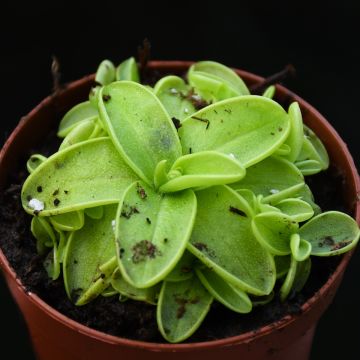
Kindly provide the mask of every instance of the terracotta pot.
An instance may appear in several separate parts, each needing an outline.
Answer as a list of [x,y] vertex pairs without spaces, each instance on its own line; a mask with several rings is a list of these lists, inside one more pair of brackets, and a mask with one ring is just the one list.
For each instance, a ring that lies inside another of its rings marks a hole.
[[[347,253],[342,259],[336,270],[320,290],[302,306],[301,315],[289,315],[256,331],[245,333],[241,335],[214,341],[188,344],[159,344],[130,340],[113,336],[91,329],[68,318],[52,308],[33,293],[27,293],[1,251],[0,262],[9,288],[25,318],[38,359],[66,360],[83,359],[124,359],[131,360],[144,358],[149,359],[192,359],[205,358],[209,360],[221,357],[229,360],[242,358],[247,359],[308,359],[317,322],[332,300],[342,279],[344,271],[353,253]],[[41,141],[51,128],[55,127],[60,115],[77,103],[86,99],[94,77],[89,76],[68,85],[63,91],[47,98],[21,120],[1,151],[0,160],[0,190],[7,184],[9,173],[16,169],[17,161],[26,154],[32,146]],[[353,210],[352,214],[360,223],[360,203],[356,195],[360,190],[359,176],[345,144],[327,121],[309,104],[282,86],[277,86],[278,98],[286,101],[295,100],[300,103],[306,124],[314,130],[327,147],[332,163],[342,171],[346,182],[344,189],[345,202]],[[191,62],[155,61],[150,64],[152,69],[177,73],[185,71]],[[263,79],[244,71],[237,71],[248,84],[252,84]]]

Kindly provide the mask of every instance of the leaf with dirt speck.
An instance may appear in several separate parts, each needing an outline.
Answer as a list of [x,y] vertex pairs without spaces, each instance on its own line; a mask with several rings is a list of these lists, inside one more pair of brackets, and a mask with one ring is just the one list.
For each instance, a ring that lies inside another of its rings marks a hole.
[[181,342],[193,334],[198,328],[208,312],[213,299],[212,295],[205,289],[197,277],[196,275],[190,279],[179,282],[164,282],[162,286],[158,302],[157,313],[157,320],[160,332],[166,340],[172,343]]
[[[196,197],[191,190],[162,195],[157,193],[144,183],[136,182],[129,187],[120,203],[116,219],[116,232],[118,260],[121,272],[127,282],[136,287],[143,288],[152,286],[166,277],[175,266],[185,251],[186,244],[191,234],[196,212]],[[121,216],[124,210],[135,207],[137,212],[128,217]],[[140,185],[147,194],[146,200],[141,199],[137,191]],[[146,218],[151,219],[151,224],[146,224]],[[119,252],[122,247],[124,252],[121,257]]]

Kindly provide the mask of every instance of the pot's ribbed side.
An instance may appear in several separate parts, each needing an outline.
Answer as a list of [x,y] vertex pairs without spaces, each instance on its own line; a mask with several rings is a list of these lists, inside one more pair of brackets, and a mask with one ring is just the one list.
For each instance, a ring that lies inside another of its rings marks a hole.
[[[61,314],[42,301],[39,297],[31,293],[26,293],[21,283],[0,250],[0,263],[11,291],[25,317],[39,359],[97,359],[101,357],[112,359],[122,357],[128,360],[138,359],[145,355],[149,359],[168,359],[170,354],[172,359],[182,359],[185,351],[189,360],[204,356],[211,360],[225,355],[227,360],[236,359],[242,356],[247,359],[263,359],[269,357],[280,359],[307,359],[315,326],[319,318],[331,302],[340,283],[345,269],[351,256],[351,252],[345,255],[334,273],[320,290],[302,306],[302,313],[298,315],[289,315],[256,331],[220,340],[190,344],[155,344],[119,338],[96,331],[78,323]],[[94,77],[89,76],[67,86],[64,90],[47,98],[25,117],[21,121],[9,138],[0,153],[0,190],[7,184],[7,175],[16,168],[16,163],[55,126],[55,123],[65,111],[86,98]],[[287,102],[294,100],[299,101],[304,115],[304,120],[319,136],[326,145],[333,163],[342,170],[346,180],[346,191],[344,195],[358,222],[360,222],[360,203],[357,196],[360,192],[359,178],[353,161],[344,143],[336,132],[324,118],[309,104],[282,86],[277,86],[277,93],[280,99]],[[179,61],[155,61],[150,64],[151,68],[164,72],[183,73],[191,63]],[[249,84],[262,80],[258,76],[242,71],[236,70]]]

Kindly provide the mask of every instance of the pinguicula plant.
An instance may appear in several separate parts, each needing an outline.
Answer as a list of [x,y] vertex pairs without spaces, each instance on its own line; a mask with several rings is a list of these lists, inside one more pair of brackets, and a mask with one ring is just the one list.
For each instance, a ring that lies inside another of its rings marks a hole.
[[236,313],[249,313],[254,306],[263,305],[272,300],[276,283],[277,295],[283,301],[303,288],[311,271],[311,256],[331,256],[341,254],[353,248],[358,241],[360,232],[357,223],[349,216],[336,210],[322,213],[303,177],[322,171],[330,165],[325,147],[313,131],[304,125],[298,103],[292,103],[287,111],[273,99],[275,87],[268,88],[262,96],[251,95],[243,80],[231,69],[213,61],[198,62],[191,66],[187,74],[187,82],[176,76],[164,76],[152,87],[140,84],[137,64],[132,57],[116,67],[108,59],[101,63],[96,74],[96,85],[92,90],[87,101],[79,104],[66,113],[59,125],[58,136],[64,138],[58,151],[48,158],[38,154],[32,155],[27,164],[30,174],[22,188],[22,203],[25,210],[32,215],[31,230],[37,241],[38,253],[44,257],[44,265],[50,277],[55,280],[62,274],[67,295],[78,306],[86,304],[98,296],[118,296],[120,301],[131,299],[156,305],[158,328],[168,342],[181,342],[193,334],[206,316],[213,301],[217,301]]

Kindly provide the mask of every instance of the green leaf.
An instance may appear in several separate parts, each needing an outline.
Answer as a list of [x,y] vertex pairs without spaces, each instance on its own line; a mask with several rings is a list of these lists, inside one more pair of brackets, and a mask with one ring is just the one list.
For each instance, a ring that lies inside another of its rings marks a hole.
[[131,58],[127,59],[119,64],[119,65],[116,69],[116,80],[124,80],[133,81],[138,83],[140,82],[140,78],[137,64],[134,58],[135,57],[129,57]]
[[209,188],[196,193],[198,201],[198,209],[195,223],[188,249],[197,257],[220,276],[233,285],[251,294],[260,295],[268,294],[272,291],[275,281],[275,266],[272,256],[262,248],[252,233],[251,226],[252,211],[249,205],[242,197],[229,187],[223,185]]
[[129,187],[120,203],[116,219],[116,232],[118,261],[121,272],[127,282],[136,287],[141,288],[150,287],[165,278],[171,271],[184,253],[193,225],[196,212],[196,198],[192,190],[162,195],[157,193],[148,186],[137,181]]
[[360,233],[359,227],[353,218],[343,213],[335,211],[328,211],[314,217],[302,226],[299,231],[299,234],[301,238],[311,243],[312,247],[311,255],[322,256],[326,256],[339,255],[352,249],[357,243],[359,239]]
[[249,90],[241,78],[231,69],[219,63],[211,61],[202,61],[196,63],[191,66],[188,72],[188,79],[191,86],[200,91],[202,95],[211,100],[222,100],[231,97],[241,95],[249,95]]
[[[25,181],[22,191],[22,203],[25,210],[29,213],[37,213],[41,216],[57,215],[63,213],[106,204],[117,203],[120,199],[125,189],[138,178],[122,159],[108,138],[99,138],[75,145],[53,155],[33,172]],[[33,199],[42,202],[44,207],[41,211],[32,209],[28,203]]]
[[249,213],[251,217],[255,216],[255,215],[258,211],[258,203],[257,199],[255,195],[251,190],[245,189],[239,189],[235,191],[246,201],[246,202],[249,206]]
[[296,261],[301,262],[305,260],[310,256],[312,247],[311,244],[307,241],[300,238],[299,234],[292,234],[290,238],[290,246],[292,255]]
[[314,215],[319,215],[317,214],[321,213],[321,208],[314,202],[314,198],[312,193],[311,190],[307,184],[305,184],[305,186],[298,190],[294,195],[294,197],[297,197],[302,200],[308,203],[312,208],[314,212]]
[[303,161],[299,161],[294,163],[304,176],[307,176],[316,174],[323,170],[322,167],[321,163],[316,160],[305,160]]
[[284,301],[288,298],[290,294],[293,296],[297,293],[301,291],[307,281],[311,271],[311,259],[309,258],[301,262],[296,261],[295,257],[291,257],[291,261],[289,270],[283,284],[280,289],[280,300]]
[[298,223],[288,216],[277,212],[265,212],[257,215],[253,218],[252,225],[252,229],[255,236],[261,245],[271,253],[275,255],[286,255],[291,253],[290,245],[290,236],[298,230]]
[[85,214],[91,218],[94,219],[98,220],[102,218],[103,216],[103,208],[102,206],[98,206],[96,207],[88,208],[84,209]]
[[125,81],[120,81],[111,84],[103,89],[99,98],[99,110],[102,121],[106,125],[109,135],[112,139],[115,146],[129,166],[145,181],[149,184],[152,184],[156,165],[162,160],[168,160],[168,166],[171,166],[176,159],[181,155],[181,145],[175,128],[168,114],[156,96],[144,86],[133,82]]
[[166,340],[172,343],[178,343],[190,337],[198,328],[206,316],[209,310],[213,299],[209,292],[205,289],[197,277],[195,276],[190,279],[180,282],[164,282],[162,286],[158,302],[157,311],[157,321],[160,332]]
[[167,281],[175,282],[187,280],[193,276],[193,265],[196,258],[188,251],[185,251],[183,255],[174,268],[166,277],[164,280]]
[[64,259],[63,266],[65,288],[68,295],[71,300],[78,305],[86,304],[99,295],[109,284],[112,273],[116,267],[114,235],[112,225],[112,220],[115,219],[117,207],[116,205],[104,206],[104,214],[102,220],[96,220],[86,217],[84,226],[79,230],[72,233],[69,237]]
[[116,72],[114,64],[111,61],[107,60],[103,60],[100,64],[97,70],[95,77],[95,82],[100,84],[103,85],[107,85],[114,81],[115,81],[115,72]]
[[321,164],[321,169],[324,170],[328,168],[329,164],[329,158],[325,147],[321,141],[313,131],[308,127],[304,124],[304,136],[303,145],[301,151],[299,155],[296,159],[296,162],[301,162],[307,160],[312,160],[316,161]]
[[274,152],[274,155],[279,156],[283,156],[288,155],[291,151],[291,150],[290,146],[284,143]]
[[161,78],[156,84],[154,88],[154,92],[161,102],[167,111],[171,118],[174,118],[182,121],[183,119],[196,112],[196,110],[191,100],[191,96],[188,95],[192,88],[184,82],[184,80],[179,77],[171,75]]
[[235,287],[227,282],[213,271],[207,268],[199,270],[199,268],[195,271],[203,285],[215,299],[231,310],[238,313],[249,313],[252,309],[252,305],[251,301],[246,293],[240,289]]
[[157,165],[155,169],[154,176],[154,185],[156,190],[158,190],[160,186],[168,181],[167,170],[167,160],[161,160]]
[[232,157],[215,151],[205,151],[182,156],[175,161],[168,175],[169,181],[160,187],[160,192],[173,192],[189,188],[219,185],[238,181],[244,177],[246,172],[240,163]]
[[78,143],[83,142],[87,140],[96,136],[96,134],[99,130],[96,126],[96,118],[92,119],[83,121],[71,130],[66,136],[62,142],[59,148],[59,151],[66,149],[68,147]]
[[69,231],[75,231],[81,229],[84,224],[84,212],[82,211],[73,211],[75,212],[70,212],[57,215],[49,217],[49,219],[54,228],[58,230]]
[[53,280],[55,280],[59,278],[61,270],[58,252],[57,244],[54,244],[53,248],[50,251],[43,262],[43,265],[49,277]]
[[289,129],[289,123],[288,116],[281,106],[272,100],[259,96],[248,95],[229,99],[210,105],[199,111],[183,121],[179,133],[181,140],[184,155],[190,152],[196,153],[201,151],[212,150],[224,153],[228,155],[233,154],[236,159],[245,167],[251,166],[269,156],[278,148],[279,148],[288,135]]
[[281,278],[286,275],[289,270],[290,267],[291,255],[287,255],[289,256],[274,256],[275,263],[276,267],[276,275],[277,279]]
[[231,187],[237,190],[242,189],[247,189],[252,191],[256,195],[264,195],[263,202],[275,204],[293,193],[297,193],[300,188],[304,186],[304,181],[303,176],[296,166],[288,161],[279,157],[270,157],[248,168],[246,174],[245,178],[235,184],[231,184]]
[[298,102],[293,102],[290,106],[288,111],[289,115],[290,125],[290,132],[284,144],[289,146],[291,150],[289,154],[285,155],[285,158],[292,162],[294,162],[298,157],[301,151],[303,145],[304,137],[303,123],[301,111]]
[[282,200],[275,205],[283,213],[291,217],[294,221],[301,222],[305,221],[309,219],[314,215],[314,211],[310,204],[302,200],[294,198],[291,198]]
[[48,159],[44,156],[40,154],[32,154],[26,164],[28,172],[30,173],[34,172],[37,167],[47,160]]
[[85,101],[75,106],[66,113],[60,122],[58,131],[57,136],[62,138],[69,134],[71,130],[75,127],[81,122],[87,120],[91,120],[95,119],[98,115],[98,111],[89,101]]
[[262,95],[262,96],[272,99],[274,96],[276,91],[276,87],[274,85],[270,85],[272,86],[267,87],[263,94]]
[[249,298],[251,299],[253,308],[258,306],[262,306],[267,304],[271,302],[274,298],[274,291],[272,291],[269,295],[259,296],[253,296],[253,295]]
[[[119,294],[120,293],[116,290],[110,285],[101,293],[101,296],[106,297],[111,297]],[[120,295],[121,297],[121,294]]]
[[33,235],[37,241],[37,250],[40,255],[44,255],[49,247],[53,247],[56,242],[56,236],[51,226],[46,218],[41,218],[34,215],[31,222],[31,231]]
[[113,288],[123,296],[135,300],[139,301],[143,301],[151,304],[156,305],[158,295],[160,291],[160,287],[158,284],[154,286],[148,288],[140,289],[133,286],[127,282],[122,276],[118,268],[112,275],[111,284]]

